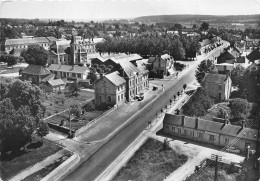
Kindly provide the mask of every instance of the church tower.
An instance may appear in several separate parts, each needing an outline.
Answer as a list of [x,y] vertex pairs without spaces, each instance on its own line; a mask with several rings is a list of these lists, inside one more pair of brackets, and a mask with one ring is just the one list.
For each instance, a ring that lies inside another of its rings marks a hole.
[[72,35],[70,46],[70,64],[73,65],[76,63],[76,54],[77,48],[76,39],[74,35]]

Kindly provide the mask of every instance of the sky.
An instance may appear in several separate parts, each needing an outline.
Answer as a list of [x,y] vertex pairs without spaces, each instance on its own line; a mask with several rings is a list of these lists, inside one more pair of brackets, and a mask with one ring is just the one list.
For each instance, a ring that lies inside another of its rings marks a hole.
[[7,0],[0,0],[0,18],[27,18],[32,19],[37,18],[52,19],[72,19],[76,20],[80,19],[93,20],[128,18],[132,18],[141,16],[156,15],[188,14],[217,15],[237,15],[260,14],[260,0]]

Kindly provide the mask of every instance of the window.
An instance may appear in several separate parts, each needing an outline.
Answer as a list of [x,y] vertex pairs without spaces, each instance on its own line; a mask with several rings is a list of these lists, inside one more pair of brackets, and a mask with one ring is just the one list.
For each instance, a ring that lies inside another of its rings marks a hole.
[[118,95],[118,101],[120,101],[120,95]]
[[77,74],[78,78],[81,78],[81,74]]
[[213,141],[213,143],[215,139],[214,135],[210,135],[210,141]]
[[187,135],[188,134],[188,130],[184,130],[184,134]]
[[229,139],[227,138],[225,138],[225,144],[229,144]]
[[202,133],[197,133],[198,137],[198,138],[202,138]]
[[108,102],[112,102],[112,100],[111,96],[108,96]]
[[181,130],[182,129],[178,128],[178,133],[181,134]]
[[175,131],[175,127],[172,127],[172,131]]
[[120,91],[120,87],[118,85],[118,91]]
[[221,85],[219,85],[219,90],[221,90]]
[[123,94],[121,94],[121,99],[123,99]]
[[76,74],[74,73],[72,73],[72,77],[76,77]]

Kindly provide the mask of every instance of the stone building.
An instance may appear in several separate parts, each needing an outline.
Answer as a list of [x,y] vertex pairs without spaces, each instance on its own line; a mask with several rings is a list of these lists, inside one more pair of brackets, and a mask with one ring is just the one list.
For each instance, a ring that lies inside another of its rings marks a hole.
[[119,75],[119,72],[115,71],[115,72],[108,74],[102,77],[98,80],[96,81],[94,86],[95,92],[95,101],[96,106],[98,106],[105,103],[107,104],[114,105],[119,105],[124,102],[125,102],[126,98],[126,94],[125,96],[126,90],[126,80]]
[[230,77],[229,75],[217,74],[206,73],[205,78],[204,76],[203,82],[205,85],[205,87],[208,92],[210,97],[214,98],[221,101],[225,101],[228,100],[231,92],[231,86],[232,82]]
[[243,122],[241,126],[234,125],[228,124],[227,120],[224,121],[224,123],[205,120],[203,119],[195,118],[179,115],[169,114],[165,114],[163,122],[163,132],[172,135],[185,138],[218,146],[223,147],[232,144],[232,147],[237,147],[242,153],[246,153],[248,145],[251,150],[256,150],[257,146],[257,141],[258,131],[254,129],[247,128]]

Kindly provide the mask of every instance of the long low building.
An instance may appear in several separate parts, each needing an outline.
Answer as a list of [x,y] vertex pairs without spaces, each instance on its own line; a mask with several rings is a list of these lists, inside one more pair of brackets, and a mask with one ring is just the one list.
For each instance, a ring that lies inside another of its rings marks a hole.
[[163,121],[163,129],[164,133],[186,138],[193,140],[223,147],[230,145],[233,147],[237,147],[242,153],[246,153],[248,145],[251,150],[256,150],[257,142],[258,131],[254,129],[247,128],[244,122],[241,126],[234,125],[228,124],[227,120],[224,121],[224,123],[205,120],[203,119],[189,117],[181,115],[170,114],[166,114]]
[[11,39],[6,39],[3,45],[4,47],[5,52],[8,53],[13,50],[20,49],[26,49],[29,45],[36,44],[40,45],[41,46],[47,50],[48,50],[50,46],[50,45],[54,42],[58,40],[54,37],[32,37],[34,38],[29,38]]
[[54,74],[58,76],[56,77],[62,78],[66,78],[75,80],[77,79],[81,80],[83,79],[87,79],[87,77],[89,73],[89,69],[87,67],[74,65],[67,65],[55,64],[51,64],[48,68],[49,71]]

